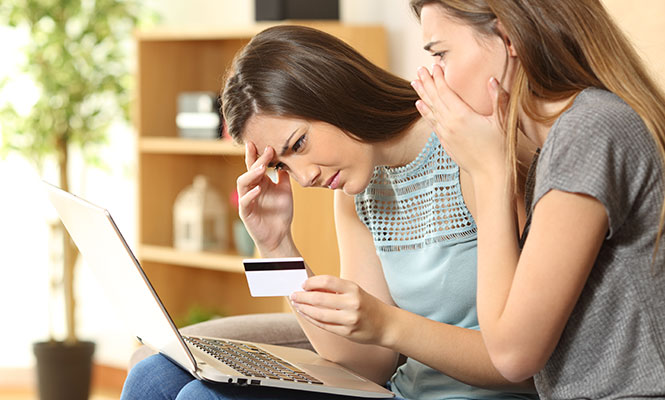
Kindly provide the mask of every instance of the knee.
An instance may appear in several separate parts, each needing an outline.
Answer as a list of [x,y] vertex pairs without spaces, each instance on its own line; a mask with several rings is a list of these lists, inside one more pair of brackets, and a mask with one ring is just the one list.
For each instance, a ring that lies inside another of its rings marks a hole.
[[149,357],[136,364],[129,372],[124,384],[122,393],[121,400],[144,399],[155,399],[174,398],[183,386],[193,379],[189,373],[183,370],[171,362],[164,356],[158,354]]
[[238,398],[233,394],[235,387],[231,385],[224,385],[216,390],[215,387],[222,384],[211,384],[196,380],[193,380],[183,387],[175,400],[217,400],[234,399]]
[[154,367],[162,361],[158,358],[164,358],[160,355],[153,355],[139,362],[130,370],[123,386],[121,398],[123,400],[139,399],[148,397],[148,394],[156,392],[151,386],[154,381],[151,376],[156,373],[157,369]]

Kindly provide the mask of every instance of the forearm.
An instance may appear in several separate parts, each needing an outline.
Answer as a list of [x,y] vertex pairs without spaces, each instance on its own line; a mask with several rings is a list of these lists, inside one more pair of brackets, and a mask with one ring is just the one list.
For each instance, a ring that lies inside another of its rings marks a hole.
[[453,378],[473,386],[496,390],[531,393],[535,391],[532,380],[516,383],[509,382],[496,370],[491,361],[479,331],[462,328],[434,321],[398,308],[393,307],[394,311],[392,322],[386,330],[385,345],[394,350],[429,366]]
[[313,325],[297,312],[295,312],[299,322],[306,335],[319,355],[331,361],[338,363],[383,386],[395,370],[399,355],[392,350],[379,346],[356,343],[340,336],[326,331]]
[[489,354],[495,365],[503,365],[511,355],[515,347],[511,340],[510,331],[506,330],[507,324],[504,314],[512,286],[519,257],[518,232],[514,198],[511,188],[507,188],[503,179],[495,177],[477,182],[475,186],[478,211],[478,267],[477,302],[479,322]]

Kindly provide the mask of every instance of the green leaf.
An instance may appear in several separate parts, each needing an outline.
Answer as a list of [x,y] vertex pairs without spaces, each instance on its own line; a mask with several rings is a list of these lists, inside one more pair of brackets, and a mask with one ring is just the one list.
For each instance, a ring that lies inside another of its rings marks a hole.
[[[10,105],[0,110],[2,135],[1,154],[17,151],[40,164],[45,157],[58,157],[57,138],[64,138],[68,144],[77,146],[87,154],[86,160],[95,165],[102,165],[98,155],[99,145],[106,143],[107,130],[116,119],[128,119],[129,99],[127,88],[131,86],[130,63],[127,42],[133,39],[132,33],[139,22],[145,19],[156,20],[155,16],[144,11],[139,2],[116,0],[1,0],[0,5],[0,21],[11,26],[28,25],[32,39],[25,48],[26,61],[20,69],[30,75],[41,91],[41,96],[28,117],[19,116]],[[7,77],[0,82],[0,90],[6,86]]]

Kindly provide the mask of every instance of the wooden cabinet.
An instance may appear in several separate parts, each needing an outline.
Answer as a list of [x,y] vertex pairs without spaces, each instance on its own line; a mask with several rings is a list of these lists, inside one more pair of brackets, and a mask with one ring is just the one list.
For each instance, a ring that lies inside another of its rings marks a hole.
[[[173,204],[178,193],[191,183],[195,175],[204,174],[226,201],[235,186],[235,180],[244,170],[243,149],[229,141],[185,139],[178,137],[175,121],[177,95],[182,92],[197,91],[220,91],[225,73],[237,51],[253,36],[269,25],[257,25],[243,29],[214,32],[155,30],[138,32],[136,36],[138,58],[136,107],[133,115],[137,132],[138,166],[138,256],[149,277],[172,316],[178,320],[193,306],[216,309],[228,315],[251,313],[284,311],[289,308],[282,298],[251,298],[247,287],[240,257],[234,249],[222,253],[206,252],[182,252],[173,248]],[[295,208],[293,234],[300,251],[317,274],[338,274],[339,261],[333,221],[332,191],[321,189],[302,189],[293,181]],[[378,65],[387,67],[387,46],[384,28],[376,26],[349,26],[329,22],[325,23],[301,23],[324,30],[346,41]],[[229,206],[229,237],[231,237],[231,221],[238,218],[235,210]]]

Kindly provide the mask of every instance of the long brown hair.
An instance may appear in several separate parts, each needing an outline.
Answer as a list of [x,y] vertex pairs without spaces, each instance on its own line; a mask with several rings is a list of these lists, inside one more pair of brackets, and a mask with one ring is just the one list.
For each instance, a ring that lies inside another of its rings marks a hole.
[[[496,20],[500,21],[517,53],[519,65],[512,87],[504,127],[510,150],[509,161],[513,171],[513,180],[517,177],[516,147],[518,132],[518,113],[521,108],[529,117],[542,122],[551,122],[561,115],[539,115],[536,106],[537,100],[561,100],[572,96],[589,87],[595,87],[611,91],[622,99],[637,112],[651,133],[663,161],[665,163],[665,95],[648,73],[636,51],[612,19],[599,0],[411,0],[410,5],[417,17],[425,4],[437,4],[453,17],[473,27],[481,34],[498,34],[495,30]],[[657,245],[660,240],[665,219],[665,203],[661,209]]]
[[256,114],[300,118],[308,120],[325,122],[336,126],[357,139],[368,142],[384,141],[398,136],[419,119],[420,115],[414,105],[418,97],[409,82],[392,74],[373,64],[342,40],[321,31],[309,27],[284,25],[266,29],[255,36],[236,56],[225,82],[222,95],[222,106],[227,131],[237,141],[242,142],[242,135],[249,118]]

